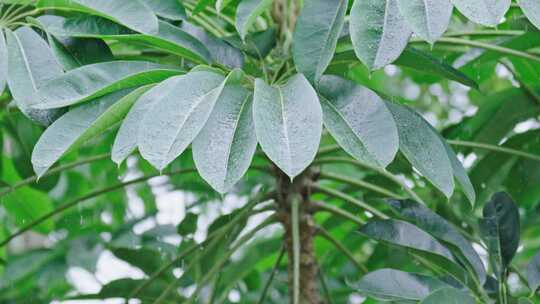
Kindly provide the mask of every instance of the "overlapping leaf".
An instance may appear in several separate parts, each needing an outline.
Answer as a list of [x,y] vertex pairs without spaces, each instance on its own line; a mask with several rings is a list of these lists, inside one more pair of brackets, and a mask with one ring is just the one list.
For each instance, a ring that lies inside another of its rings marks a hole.
[[460,12],[472,21],[487,26],[495,26],[499,24],[510,7],[511,3],[511,0],[477,0],[473,1],[467,0],[450,0]]
[[184,20],[187,18],[185,10],[180,1],[176,0],[142,0],[142,2],[152,9],[156,15],[171,20],[175,21]]
[[523,12],[530,21],[538,28],[540,28],[540,2],[533,0],[517,0],[517,2]]
[[461,290],[455,288],[451,288],[442,288],[434,291],[427,297],[423,299],[420,303],[423,304],[475,304],[476,302],[472,296],[465,292]]
[[392,115],[381,98],[373,92],[350,81],[334,76],[325,76],[321,79],[319,90],[324,117],[324,123],[326,127],[342,148],[358,160],[383,167],[385,167],[394,159],[399,147],[398,131]]
[[5,38],[4,33],[1,29],[0,32],[0,94],[3,92],[5,88],[7,83],[8,71],[8,54],[6,42]]
[[39,108],[55,108],[68,106],[87,101],[121,89],[135,87],[158,82],[175,75],[182,74],[181,70],[174,68],[148,62],[140,61],[113,61],[84,66],[70,71],[49,81],[40,88],[38,93],[41,98],[42,102],[33,106]]
[[453,7],[449,0],[398,0],[398,4],[401,14],[416,34],[425,40],[432,44],[445,32],[448,27],[452,13]]
[[243,0],[239,5],[237,9],[236,16],[236,28],[242,39],[246,39],[245,38],[250,28],[256,20],[256,18],[260,15],[272,4],[272,0]]

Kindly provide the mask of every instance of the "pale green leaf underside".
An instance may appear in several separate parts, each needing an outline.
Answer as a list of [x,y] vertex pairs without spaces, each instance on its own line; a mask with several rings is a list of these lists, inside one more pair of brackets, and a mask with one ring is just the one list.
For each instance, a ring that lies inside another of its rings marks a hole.
[[306,78],[312,82],[317,82],[324,72],[331,60],[334,54],[338,39],[343,27],[348,1],[344,0],[329,1],[327,0],[314,0],[306,2],[298,19],[296,25],[293,40],[293,58],[298,71],[306,76]]
[[122,120],[133,104],[149,87],[142,87],[131,92],[127,90],[120,91],[107,95],[75,108],[65,114],[52,124],[43,134],[35,146],[32,155],[32,163],[35,171],[38,176],[42,175],[58,160],[64,155],[88,140],[98,135],[116,123]]
[[9,71],[7,81],[11,93],[16,104],[23,114],[38,123],[46,126],[50,124],[63,113],[63,110],[40,110],[32,108],[38,104],[42,103],[37,90],[50,80],[63,74],[62,68],[55,58],[52,52],[45,41],[34,31],[28,27],[21,27],[16,32],[7,31],[8,67]]
[[40,104],[35,105],[36,108],[55,108],[73,105],[79,103],[93,99],[118,90],[126,88],[130,88],[158,82],[175,75],[181,74],[183,71],[161,65],[142,61],[113,61],[84,66],[70,71],[48,82],[39,89],[38,93],[42,100]]
[[467,0],[450,0],[459,11],[473,22],[487,26],[495,26],[499,24],[510,7],[511,3],[511,0],[473,0],[475,1]]
[[4,91],[7,83],[8,69],[8,55],[6,42],[3,30],[0,30],[0,94]]
[[255,83],[254,110],[255,128],[258,140],[263,150],[274,163],[292,179],[306,169],[315,157],[320,141],[322,129],[322,111],[317,94],[302,74],[297,74],[289,79],[285,85],[277,87],[267,85],[263,80],[257,79]]
[[420,37],[432,44],[445,32],[448,27],[452,13],[453,7],[449,0],[398,0],[398,6],[401,14],[415,33]]
[[201,71],[202,72],[192,72],[185,75],[171,78],[163,82],[147,94],[154,94],[155,104],[149,109],[141,122],[143,127],[138,134],[138,145],[141,155],[157,169],[162,170],[185,150],[204,126],[222,90],[224,81],[224,76],[214,73]]
[[119,23],[141,33],[154,34],[158,32],[158,19],[150,8],[139,0],[53,0],[39,0],[37,4],[38,8],[45,8],[77,11],[93,15],[97,15]]
[[382,167],[386,167],[394,158],[399,148],[399,141],[397,128],[392,115],[381,98],[373,92],[352,82],[336,76],[324,76],[321,80],[319,87],[319,92],[322,96],[321,101],[325,126],[342,148],[358,160]]
[[187,19],[186,13],[184,8],[179,0],[142,0],[142,2],[152,9],[156,15],[171,20],[176,21],[183,20]]
[[397,0],[356,0],[352,7],[350,15],[350,35],[354,50],[358,58],[371,70],[375,70],[381,68],[397,59],[406,47],[411,34],[412,33],[404,18],[401,15],[398,8]]
[[193,142],[193,157],[197,168],[200,174],[216,191],[223,193],[228,192],[245,173],[250,165],[257,145],[252,112],[252,96],[250,92],[238,85],[226,85],[206,124]]
[[475,299],[465,292],[461,290],[454,288],[442,288],[437,290],[432,293],[427,297],[420,302],[420,304],[474,304],[476,303]]
[[263,13],[272,3],[272,0],[242,0],[238,6],[236,14],[236,28],[242,39],[244,39],[248,32],[248,31],[255,21],[257,17]]
[[534,0],[517,0],[518,4],[523,12],[530,22],[538,28],[540,29],[540,1]]

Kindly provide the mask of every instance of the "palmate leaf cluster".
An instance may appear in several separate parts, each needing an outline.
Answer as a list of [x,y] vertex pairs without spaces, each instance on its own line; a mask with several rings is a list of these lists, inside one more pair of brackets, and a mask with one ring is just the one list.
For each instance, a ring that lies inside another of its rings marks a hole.
[[[15,301],[32,292],[36,302],[65,298],[139,298],[143,303],[193,301],[216,303],[231,301],[231,289],[240,294],[242,303],[283,303],[287,297],[287,264],[280,233],[244,244],[274,218],[260,226],[246,225],[253,216],[276,210],[266,199],[275,199],[283,176],[294,183],[315,175],[307,195],[318,207],[314,218],[321,235],[331,238],[314,244],[320,265],[321,294],[339,304],[364,296],[367,302],[390,301],[409,303],[482,303],[492,301],[534,301],[539,282],[536,213],[540,199],[540,132],[530,128],[517,132],[522,123],[537,123],[540,112],[539,84],[540,4],[533,0],[431,1],[399,0],[314,0],[292,1],[250,0],[4,0],[0,13],[0,84],[4,143],[1,167],[1,218],[7,222],[0,226],[0,256],[4,270],[0,283],[0,300]],[[64,275],[75,266],[96,273],[102,252],[108,252],[142,271],[142,279],[124,278],[104,283],[100,291],[89,295],[76,294]],[[177,227],[155,224],[159,212],[155,180],[167,175],[166,186],[187,194],[191,201],[187,213]],[[2,249],[28,231],[52,238],[53,246]],[[252,202],[210,220],[203,216],[215,200],[231,198]],[[453,121],[450,116],[462,110],[454,102],[465,99],[477,109]],[[143,203],[144,213],[134,216],[126,203],[135,198]],[[134,233],[138,224],[150,219],[156,227],[141,233]],[[509,291],[510,276],[520,275],[519,286]],[[182,237],[179,247],[164,240],[171,237]],[[207,238],[197,244],[203,222]],[[332,249],[335,242],[342,244],[345,254]],[[241,259],[233,258],[241,246],[245,246]],[[415,200],[382,200],[389,197]],[[469,172],[461,164],[467,159]],[[527,275],[520,274],[528,263]]]

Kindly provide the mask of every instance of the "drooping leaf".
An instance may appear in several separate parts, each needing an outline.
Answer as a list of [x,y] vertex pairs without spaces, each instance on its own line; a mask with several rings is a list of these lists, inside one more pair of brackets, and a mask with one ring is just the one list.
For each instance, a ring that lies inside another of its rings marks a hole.
[[99,16],[105,18],[123,25],[141,33],[154,34],[158,32],[158,19],[151,9],[140,0],[117,0],[113,1],[107,0],[38,0],[37,7],[43,9],[53,9],[70,10]]
[[0,94],[4,92],[6,86],[8,74],[8,54],[6,42],[3,30],[0,30]]
[[510,196],[502,191],[493,195],[492,199],[484,206],[483,213],[483,218],[480,222],[480,229],[489,251],[490,255],[490,261],[495,274],[499,280],[505,275],[507,266],[509,265],[516,252],[519,245],[520,235],[520,219],[517,207]]
[[408,24],[417,35],[428,42],[432,44],[445,32],[448,27],[452,13],[453,7],[449,0],[398,0],[398,6],[402,16],[404,17]]
[[182,71],[174,68],[148,62],[138,61],[113,61],[84,66],[70,71],[48,82],[39,89],[38,94],[42,98],[42,102],[34,107],[45,108],[55,108],[72,105],[94,99],[112,92],[126,88],[130,88],[158,82],[175,75],[181,74]]
[[540,253],[537,253],[529,263],[527,267],[527,279],[529,287],[531,291],[536,292],[540,286]]
[[448,197],[452,195],[454,188],[453,173],[453,169],[445,147],[439,136],[428,123],[418,114],[410,108],[390,102],[386,102],[388,107],[392,113],[396,122],[398,129],[400,146],[400,150],[416,169]]
[[154,106],[149,109],[140,123],[143,127],[138,134],[138,144],[141,155],[159,170],[163,169],[172,161],[184,151],[204,126],[213,109],[216,100],[220,97],[224,81],[223,76],[210,72],[198,71],[168,79],[147,93],[153,95],[156,100]]
[[133,104],[149,87],[142,87],[131,92],[123,90],[107,95],[75,108],[64,115],[49,127],[43,134],[34,148],[32,155],[32,164],[37,175],[40,176],[48,170],[57,160],[89,139],[98,135],[122,119],[129,110]]
[[193,142],[193,157],[197,168],[202,177],[218,192],[224,193],[231,189],[244,174],[250,166],[257,144],[257,140],[254,129],[252,109],[252,94],[239,85],[227,85],[224,89],[207,123]]
[[394,159],[399,147],[398,131],[392,115],[381,98],[369,89],[360,86],[351,81],[335,76],[325,76],[320,80],[319,90],[324,117],[324,125],[344,150],[359,160],[380,166],[385,167]]
[[197,229],[198,216],[195,214],[190,212],[185,215],[185,216],[183,220],[179,223],[177,227],[177,231],[179,235],[184,236],[195,233]]
[[495,26],[499,24],[510,7],[511,3],[511,0],[477,0],[473,1],[467,0],[450,0],[459,11],[473,22],[488,26]]
[[350,34],[355,53],[360,60],[371,70],[375,70],[381,68],[397,59],[405,48],[412,32],[401,15],[398,8],[397,0],[358,0],[353,3],[350,15]]
[[337,43],[338,39],[343,27],[348,1],[344,0],[329,1],[325,0],[314,0],[306,2],[297,20],[293,38],[293,47],[292,51],[295,64],[299,73],[303,73],[312,83],[317,83],[332,59]]
[[476,193],[473,185],[463,165],[459,160],[457,156],[448,143],[441,137],[441,141],[442,141],[445,148],[452,167],[454,176],[468,200],[470,204],[474,207],[476,200]]
[[46,42],[34,31],[28,27],[21,27],[16,32],[6,31],[8,52],[8,69],[9,71],[7,80],[12,96],[20,110],[29,118],[43,125],[49,125],[65,111],[61,110],[38,110],[31,107],[42,102],[38,94],[38,89],[50,80],[63,74],[63,70],[54,57]]
[[173,54],[184,57],[198,63],[207,63],[211,62],[211,57],[207,48],[196,38],[175,26],[163,21],[159,21],[157,33],[150,35],[137,33],[106,19],[95,16],[86,16],[67,18],[47,15],[37,18],[51,34],[57,36],[108,39],[147,46]]
[[302,74],[296,74],[284,86],[269,86],[262,79],[257,79],[255,83],[254,104],[254,116],[257,138],[263,150],[275,164],[292,179],[308,167],[315,157],[320,141],[322,129],[322,111],[317,94]]
[[397,211],[401,217],[434,236],[436,238],[445,243],[456,247],[464,257],[466,261],[473,269],[477,276],[480,283],[483,284],[486,279],[486,271],[480,258],[467,239],[460,234],[457,229],[448,222],[442,217],[432,211],[428,208],[412,200],[391,200],[389,202],[393,209]]
[[155,14],[159,16],[173,21],[186,20],[187,16],[186,15],[185,9],[179,0],[142,0],[142,2],[148,6],[153,10]]
[[250,28],[256,20],[256,18],[260,15],[272,4],[272,0],[244,0],[237,6],[236,17],[236,28],[242,39],[244,40]]
[[411,273],[390,269],[381,269],[369,273],[363,277],[360,281],[351,286],[361,294],[367,296],[384,301],[419,301],[425,298],[432,292],[441,288],[450,287],[449,285],[433,277],[420,274]]
[[472,296],[465,292],[456,288],[452,288],[448,287],[449,288],[442,288],[435,291],[421,301],[420,304],[476,304],[475,300]]

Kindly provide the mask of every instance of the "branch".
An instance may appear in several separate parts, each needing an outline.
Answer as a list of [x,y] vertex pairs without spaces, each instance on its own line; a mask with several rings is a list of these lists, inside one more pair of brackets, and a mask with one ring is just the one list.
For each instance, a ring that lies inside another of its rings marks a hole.
[[321,172],[320,177],[324,179],[328,179],[349,184],[350,185],[359,187],[364,188],[378,193],[388,198],[394,198],[398,199],[403,197],[402,196],[386,189],[378,186],[374,184],[360,180],[355,179],[345,176],[343,176],[331,173],[327,173]]
[[349,212],[335,206],[318,202],[312,202],[311,204],[317,209],[331,213],[335,215],[340,216],[357,224],[361,226],[367,223],[365,221]]
[[363,274],[367,273],[369,271],[368,270],[365,266],[361,264],[355,259],[353,254],[342,244],[337,240],[326,230],[323,227],[317,226],[317,235],[319,235],[324,238],[331,243],[349,259],[357,268],[363,272]]
[[293,199],[291,209],[291,229],[292,233],[293,253],[293,304],[300,304],[300,259],[301,247],[300,240],[299,207],[299,203],[300,203],[298,199]]
[[263,304],[264,301],[268,292],[270,286],[274,278],[277,271],[286,251],[286,249],[284,245],[281,250],[274,266],[266,283],[264,287],[260,297],[257,303],[259,304]]
[[447,140],[448,143],[455,146],[459,146],[475,148],[483,149],[512,155],[521,157],[529,159],[536,161],[540,161],[540,155],[537,155],[510,148],[494,145],[476,142],[465,141],[457,140]]
[[364,202],[356,199],[340,191],[326,187],[314,184],[310,185],[314,190],[345,201],[354,204],[354,205],[372,213],[375,216],[382,219],[388,219],[388,216]]

